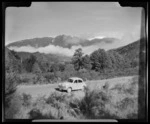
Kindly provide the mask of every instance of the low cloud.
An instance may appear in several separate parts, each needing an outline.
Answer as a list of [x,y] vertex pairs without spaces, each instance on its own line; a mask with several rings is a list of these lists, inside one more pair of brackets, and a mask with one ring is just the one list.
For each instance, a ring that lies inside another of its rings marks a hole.
[[22,51],[24,52],[28,52],[32,53],[37,52],[44,53],[49,54],[47,53],[55,54],[59,54],[67,56],[72,56],[74,53],[76,49],[81,48],[85,56],[85,54],[89,54],[87,55],[91,54],[94,51],[100,48],[103,49],[107,50],[115,48],[122,46],[122,42],[113,42],[112,44],[102,43],[104,42],[96,44],[95,44],[88,46],[82,47],[84,46],[79,45],[75,45],[70,48],[65,48],[58,46],[53,45],[49,45],[45,47],[41,47],[37,48],[30,46],[14,47],[15,46],[9,47],[9,49],[20,52]]
[[49,54],[47,53],[57,54],[61,54],[67,56],[72,56],[74,53],[76,49],[81,48],[82,48],[83,53],[86,54],[90,54],[94,51],[100,47],[98,45],[94,45],[85,47],[83,47],[80,45],[76,46],[72,46],[69,50],[69,48],[64,48],[59,46],[49,45],[49,46],[37,48],[30,46],[14,47],[9,47],[9,49],[19,52],[28,52],[32,53],[37,52],[44,53]]
[[73,54],[73,51],[67,48],[59,47],[60,46],[49,45],[49,46],[37,48],[31,47],[33,46],[29,46],[15,47],[9,47],[9,49],[20,52],[23,51],[24,52],[28,52],[32,53],[37,52],[49,54],[48,53],[56,54],[60,54],[70,56]]

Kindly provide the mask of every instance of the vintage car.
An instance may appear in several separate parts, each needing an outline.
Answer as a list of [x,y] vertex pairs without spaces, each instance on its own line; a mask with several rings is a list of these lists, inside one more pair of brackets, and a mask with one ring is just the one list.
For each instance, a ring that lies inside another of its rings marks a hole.
[[60,82],[58,86],[59,90],[62,90],[60,91],[65,90],[68,92],[68,93],[72,91],[73,90],[84,90],[86,86],[86,84],[81,78],[75,77],[71,77],[73,78],[69,78],[66,82],[61,83]]

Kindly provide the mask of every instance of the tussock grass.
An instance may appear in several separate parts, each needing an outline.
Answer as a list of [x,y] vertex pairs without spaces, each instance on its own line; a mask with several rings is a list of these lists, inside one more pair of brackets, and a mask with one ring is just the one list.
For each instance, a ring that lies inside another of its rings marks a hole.
[[[73,93],[69,94],[65,93],[63,94],[58,92],[54,92],[49,95],[48,97],[44,96],[40,96],[34,101],[32,101],[32,97],[31,96],[27,94],[23,94],[21,99],[17,102],[20,106],[18,111],[13,118],[17,118],[44,119],[136,119],[137,117],[138,104],[137,97],[136,92],[137,94],[137,87],[138,77],[136,77],[127,81],[131,81],[127,83],[125,83],[125,82],[121,84],[117,83],[112,87],[112,82],[109,82],[109,80],[105,82],[102,88],[92,89],[88,86],[85,90],[85,94],[83,98],[79,99],[75,98]],[[13,106],[15,103],[11,105]]]

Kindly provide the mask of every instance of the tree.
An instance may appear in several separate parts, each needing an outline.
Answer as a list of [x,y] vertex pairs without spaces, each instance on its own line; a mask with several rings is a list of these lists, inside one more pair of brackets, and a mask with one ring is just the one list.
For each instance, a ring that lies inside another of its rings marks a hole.
[[59,65],[59,71],[63,72],[65,69],[65,64],[61,63]]
[[37,62],[35,63],[34,64],[32,68],[32,72],[35,73],[41,73],[42,72]]
[[75,70],[77,70],[77,71],[82,68],[82,54],[83,56],[82,49],[80,48],[76,50],[74,54],[72,59],[72,63],[74,66]]
[[109,51],[108,53],[111,61],[112,63],[112,68],[115,69],[123,69],[129,66],[129,64],[128,60],[125,60],[125,58],[117,52],[113,51]]
[[65,66],[65,70],[64,71],[70,72],[74,72],[75,70],[74,71],[74,66],[72,64],[68,64]]
[[24,67],[27,72],[31,72],[32,70],[32,68],[35,62],[37,61],[36,56],[32,55],[31,56],[23,61],[23,63]]
[[82,57],[82,62],[83,68],[88,69],[86,70],[90,70],[92,66],[91,63],[90,57],[87,55],[86,55]]
[[109,57],[108,59],[108,54],[106,53],[104,49],[99,49],[95,51],[91,54],[90,58],[92,62],[92,69],[96,70],[97,71],[104,71],[105,68],[109,68],[111,64]]
[[51,64],[47,62],[39,61],[38,60],[38,64],[42,72],[50,72]]
[[52,72],[56,73],[54,72],[59,71],[59,67],[58,63],[55,63],[51,65],[51,72]]

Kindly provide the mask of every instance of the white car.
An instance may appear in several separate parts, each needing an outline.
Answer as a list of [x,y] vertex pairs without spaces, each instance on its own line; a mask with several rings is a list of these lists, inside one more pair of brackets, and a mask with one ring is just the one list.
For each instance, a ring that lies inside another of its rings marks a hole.
[[81,78],[75,77],[71,77],[73,78],[69,78],[66,82],[61,83],[60,82],[58,86],[59,90],[67,90],[67,92],[71,92],[73,90],[81,90],[79,89],[84,90],[86,86],[86,84]]

